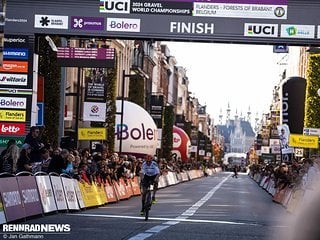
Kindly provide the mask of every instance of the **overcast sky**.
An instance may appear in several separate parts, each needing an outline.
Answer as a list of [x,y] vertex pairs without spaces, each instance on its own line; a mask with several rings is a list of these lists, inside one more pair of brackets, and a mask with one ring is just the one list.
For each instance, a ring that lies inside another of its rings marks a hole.
[[232,119],[237,111],[239,115],[246,116],[250,106],[252,114],[252,121],[257,115],[260,119],[263,113],[268,112],[272,98],[272,91],[275,85],[279,84],[280,76],[280,67],[277,63],[281,57],[279,54],[274,54],[272,46],[250,45],[206,43],[162,42],[169,46],[171,55],[176,57],[177,65],[187,68],[187,75],[189,79],[189,89],[200,101],[202,105],[207,105],[207,111],[214,119],[216,125],[219,121],[218,117],[221,109],[225,119],[228,102],[230,105]]

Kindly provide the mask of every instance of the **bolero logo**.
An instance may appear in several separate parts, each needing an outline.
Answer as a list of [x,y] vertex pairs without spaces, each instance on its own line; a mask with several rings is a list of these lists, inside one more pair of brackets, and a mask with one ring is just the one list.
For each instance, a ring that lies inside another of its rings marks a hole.
[[157,129],[146,128],[144,124],[145,123],[141,123],[141,127],[137,127],[130,129],[127,124],[123,124],[122,128],[121,129],[121,124],[117,124],[116,127],[116,133],[115,133],[117,140],[121,140],[119,139],[125,140],[131,138],[134,140],[155,140],[156,134]]

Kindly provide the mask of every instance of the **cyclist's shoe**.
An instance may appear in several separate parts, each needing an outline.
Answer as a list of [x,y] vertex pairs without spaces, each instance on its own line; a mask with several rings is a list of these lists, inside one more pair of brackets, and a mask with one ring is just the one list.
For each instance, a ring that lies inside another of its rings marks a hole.
[[143,216],[144,216],[144,210],[143,208],[140,212],[140,215]]
[[155,204],[157,201],[154,196],[152,199],[152,204]]

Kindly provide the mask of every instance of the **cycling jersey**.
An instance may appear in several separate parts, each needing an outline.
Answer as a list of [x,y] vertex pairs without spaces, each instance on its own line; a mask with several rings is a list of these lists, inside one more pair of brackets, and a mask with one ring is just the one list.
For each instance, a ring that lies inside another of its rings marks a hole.
[[145,162],[143,162],[142,169],[142,173],[145,175],[149,176],[153,176],[159,174],[160,172],[158,165],[155,161],[152,161],[150,165],[149,165]]

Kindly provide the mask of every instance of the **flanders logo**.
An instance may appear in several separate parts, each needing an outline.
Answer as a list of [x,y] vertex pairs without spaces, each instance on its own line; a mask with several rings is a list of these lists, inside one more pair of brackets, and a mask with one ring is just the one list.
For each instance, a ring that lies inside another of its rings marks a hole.
[[4,110],[0,110],[0,121],[6,121],[21,122],[25,122],[26,120],[26,111],[15,111],[7,110],[9,111]]

